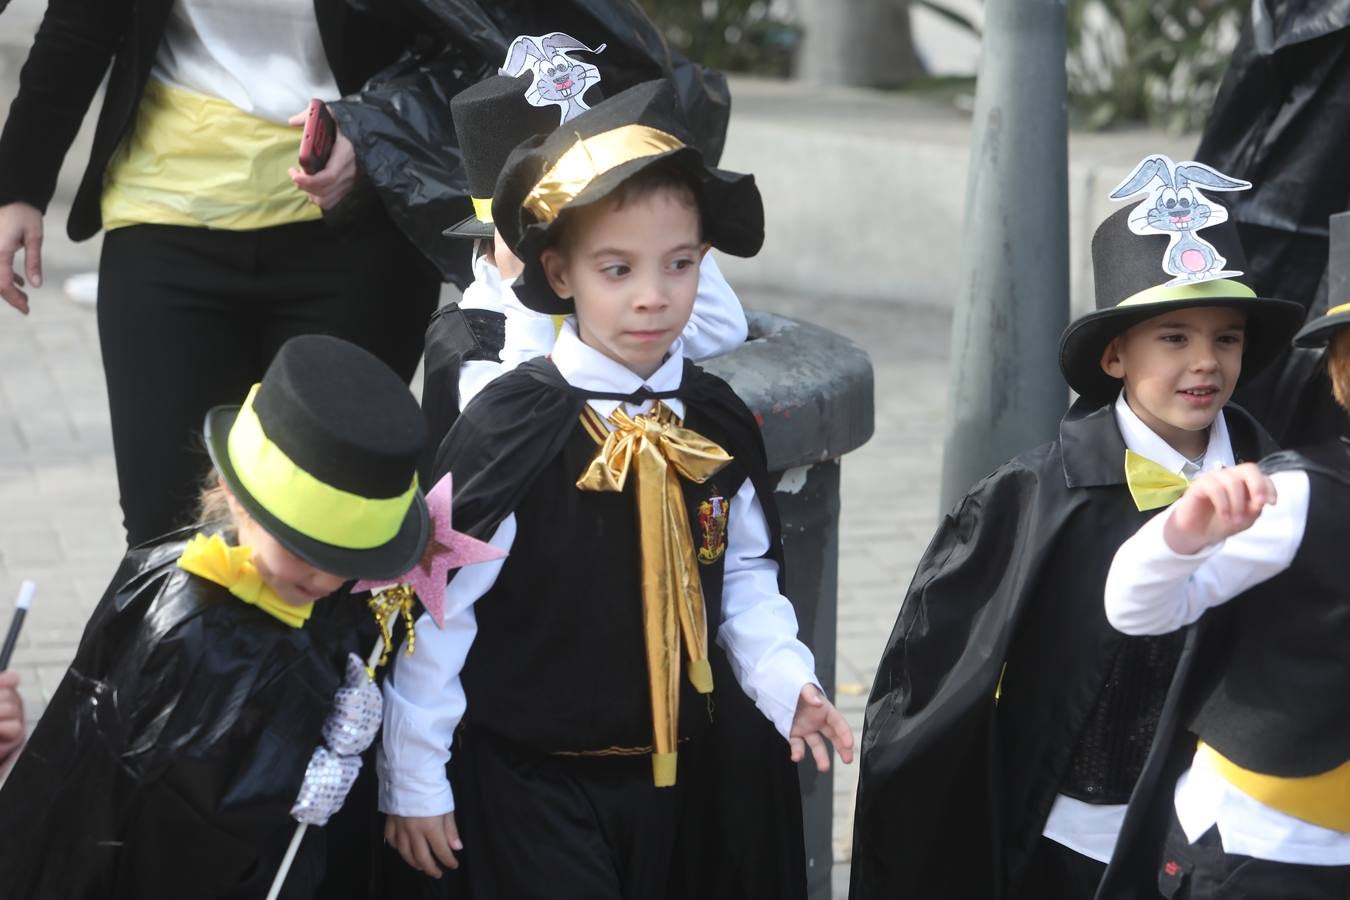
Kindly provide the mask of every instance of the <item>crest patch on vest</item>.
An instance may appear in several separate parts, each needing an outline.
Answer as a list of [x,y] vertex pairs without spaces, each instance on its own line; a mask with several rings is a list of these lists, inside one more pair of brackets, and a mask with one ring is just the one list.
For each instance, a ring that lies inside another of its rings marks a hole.
[[698,512],[698,521],[701,532],[701,543],[697,552],[699,563],[706,565],[713,564],[724,555],[726,548],[726,529],[728,513],[728,504],[725,498],[716,494],[699,503]]

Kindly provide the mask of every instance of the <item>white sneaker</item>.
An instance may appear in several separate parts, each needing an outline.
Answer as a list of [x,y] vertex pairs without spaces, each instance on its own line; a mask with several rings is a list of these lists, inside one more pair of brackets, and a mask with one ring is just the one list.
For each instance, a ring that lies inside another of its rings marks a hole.
[[95,307],[97,298],[98,278],[97,272],[84,272],[69,277],[63,283],[63,291],[66,297],[76,304],[87,307]]

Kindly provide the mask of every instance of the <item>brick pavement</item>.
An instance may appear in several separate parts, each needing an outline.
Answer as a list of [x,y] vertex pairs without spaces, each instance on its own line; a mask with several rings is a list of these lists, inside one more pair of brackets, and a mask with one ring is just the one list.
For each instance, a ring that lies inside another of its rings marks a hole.
[[[46,286],[32,293],[33,312],[28,318],[0,308],[0,510],[0,623],[7,623],[19,583],[26,578],[38,581],[39,591],[12,664],[20,673],[31,726],[40,714],[72,656],[84,621],[111,576],[123,545],[94,312],[65,300],[58,288],[65,277],[91,263],[96,246],[63,247],[59,236],[50,236]],[[830,301],[746,291],[746,305],[822,323],[860,343],[871,354],[876,371],[876,434],[868,444],[846,458],[843,466],[838,649],[838,703],[858,731],[876,660],[893,622],[897,602],[935,523],[949,315],[929,308],[877,301]],[[856,767],[841,767],[835,782],[835,890],[846,884]],[[55,223],[64,211],[53,210]]]

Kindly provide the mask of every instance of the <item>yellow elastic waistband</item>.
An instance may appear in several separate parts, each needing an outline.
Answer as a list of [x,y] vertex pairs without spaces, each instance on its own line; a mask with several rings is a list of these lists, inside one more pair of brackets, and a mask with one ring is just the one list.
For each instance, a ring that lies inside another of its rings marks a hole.
[[287,170],[297,165],[301,128],[271,122],[240,110],[227,101],[151,80],[143,93],[133,128],[109,162],[101,204],[103,224],[107,230],[134,224],[154,224],[238,230],[250,230],[319,219],[323,212],[291,183]]
[[1247,795],[1272,808],[1306,822],[1343,833],[1350,833],[1350,761],[1319,775],[1290,778],[1267,775],[1243,768],[1229,760],[1213,748],[1201,742],[1197,751],[1197,760],[1203,760],[1231,784]]

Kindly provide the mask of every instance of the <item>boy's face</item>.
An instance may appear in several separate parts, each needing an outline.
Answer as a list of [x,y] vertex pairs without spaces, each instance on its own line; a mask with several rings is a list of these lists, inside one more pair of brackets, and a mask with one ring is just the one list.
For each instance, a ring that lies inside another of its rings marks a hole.
[[627,199],[621,206],[611,201],[580,209],[568,224],[564,242],[541,253],[541,263],[555,293],[575,303],[580,340],[646,379],[660,367],[672,343],[681,333],[691,313],[699,282],[699,264],[709,245],[701,242],[699,214],[690,197],[673,190],[662,189]]
[[1115,338],[1104,351],[1100,365],[1109,375],[1124,380],[1127,403],[1143,422],[1178,451],[1191,458],[1205,451],[1208,429],[1231,396],[1241,371],[1246,314],[1226,307],[1193,307],[1165,313],[1136,325]]

